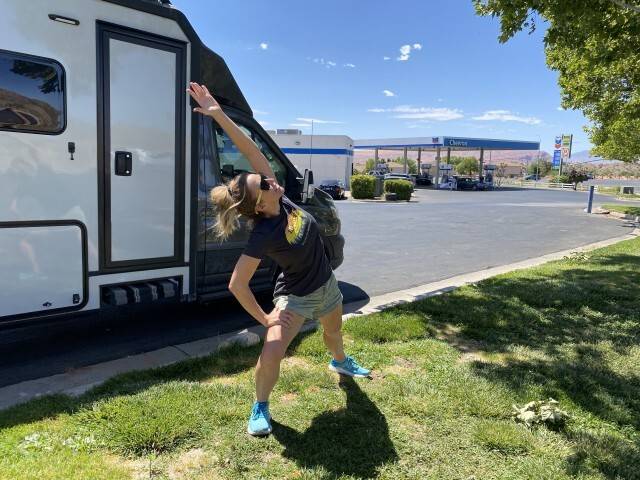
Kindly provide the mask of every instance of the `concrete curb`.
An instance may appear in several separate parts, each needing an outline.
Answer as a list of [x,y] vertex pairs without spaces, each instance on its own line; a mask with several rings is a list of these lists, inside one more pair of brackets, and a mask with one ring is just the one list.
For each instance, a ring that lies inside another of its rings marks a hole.
[[[188,359],[201,357],[209,355],[224,347],[234,343],[250,346],[258,343],[264,334],[265,328],[258,325],[250,328],[218,336],[166,347],[153,351],[84,367],[64,373],[7,386],[0,388],[0,410],[44,396],[55,394],[79,395],[121,373],[162,367]],[[343,305],[343,321],[359,316],[377,312],[395,305],[411,302],[450,291],[464,285],[474,283],[501,274],[543,264],[553,260],[558,260],[572,253],[589,251],[640,236],[640,229],[636,228],[632,233],[572,249],[562,251],[510,264],[461,275],[404,290],[389,293]],[[318,322],[306,322],[301,331],[307,331],[317,329]]]
[[636,223],[640,223],[640,216],[632,215],[614,211],[609,211],[609,215],[611,216],[619,219],[632,221]]

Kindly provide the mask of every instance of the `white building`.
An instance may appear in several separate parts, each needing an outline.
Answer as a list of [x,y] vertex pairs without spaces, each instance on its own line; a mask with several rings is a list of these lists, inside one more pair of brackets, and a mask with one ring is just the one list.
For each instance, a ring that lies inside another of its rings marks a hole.
[[301,174],[304,174],[304,169],[313,170],[314,182],[317,186],[324,180],[338,179],[344,183],[345,187],[349,189],[349,182],[352,171],[353,157],[353,141],[350,137],[342,135],[304,135],[298,130],[270,130],[268,132],[277,144],[288,157]]

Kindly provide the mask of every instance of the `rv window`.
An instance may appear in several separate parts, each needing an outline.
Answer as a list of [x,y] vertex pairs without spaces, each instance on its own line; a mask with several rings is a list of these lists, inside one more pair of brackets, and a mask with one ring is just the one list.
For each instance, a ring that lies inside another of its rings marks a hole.
[[58,134],[64,130],[65,124],[64,71],[61,65],[53,60],[44,59],[0,50],[0,130],[17,131],[35,133]]
[[[247,159],[237,148],[221,127],[216,126],[216,138],[222,181],[227,182],[240,173],[253,171]],[[244,126],[240,126],[246,135],[251,137],[256,143],[263,153],[269,162],[273,170],[279,184],[285,185],[286,177],[286,171],[284,166],[256,133],[251,131]]]

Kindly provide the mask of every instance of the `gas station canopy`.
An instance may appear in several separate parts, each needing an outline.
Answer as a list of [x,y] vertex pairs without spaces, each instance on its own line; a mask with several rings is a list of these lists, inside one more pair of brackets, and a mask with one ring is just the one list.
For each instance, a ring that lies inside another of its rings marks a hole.
[[421,137],[399,138],[371,139],[366,139],[354,140],[354,149],[358,149],[401,150],[405,148],[409,150],[416,150],[419,148],[423,150],[451,149],[458,150],[539,150],[540,143],[535,141],[525,141],[459,137],[439,136],[437,137]]
[[441,151],[445,150],[448,164],[452,151],[468,150],[480,152],[479,165],[480,177],[481,181],[484,163],[484,150],[540,150],[540,142],[511,140],[474,138],[442,136],[432,137],[390,138],[380,139],[366,139],[354,140],[353,149],[374,150],[376,164],[379,150],[404,150],[405,168],[405,174],[407,170],[407,151],[418,151],[418,163],[420,163],[420,155],[422,151],[435,151],[436,170],[435,168],[435,187],[439,188],[441,164]]

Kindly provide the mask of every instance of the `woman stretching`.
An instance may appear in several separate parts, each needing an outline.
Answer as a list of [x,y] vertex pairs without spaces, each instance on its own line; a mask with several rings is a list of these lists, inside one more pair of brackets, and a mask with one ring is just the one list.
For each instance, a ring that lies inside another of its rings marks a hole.
[[[324,342],[333,357],[329,364],[330,369],[339,373],[356,377],[367,377],[370,372],[344,353],[341,330],[343,298],[325,252],[317,224],[311,215],[300,209],[285,196],[283,187],[278,184],[267,160],[255,143],[227,116],[205,86],[190,82],[189,94],[200,106],[193,110],[213,118],[247,159],[256,173],[240,173],[227,184],[212,188],[211,197],[217,208],[216,234],[224,241],[239,225],[238,219],[241,215],[252,221],[253,227],[249,240],[232,273],[229,289],[246,311],[267,329],[263,348],[256,366],[256,401],[252,407],[247,430],[250,435],[268,435],[272,430],[268,402],[269,396],[279,376],[280,364],[290,343],[299,331],[306,318],[318,319],[322,325]],[[261,261],[267,255],[281,267],[282,273],[277,279],[274,294],[274,310],[266,314],[257,302],[249,287],[249,283]]]

